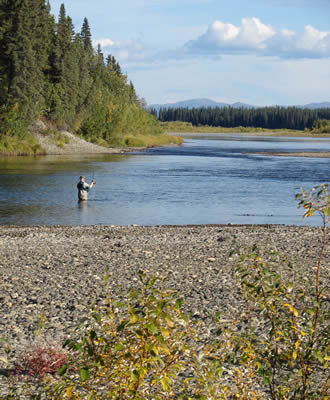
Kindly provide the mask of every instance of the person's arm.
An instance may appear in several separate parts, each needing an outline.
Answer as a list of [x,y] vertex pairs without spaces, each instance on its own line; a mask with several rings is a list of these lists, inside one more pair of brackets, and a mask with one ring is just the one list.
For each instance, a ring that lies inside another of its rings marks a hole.
[[88,183],[84,182],[83,185],[83,190],[87,192],[89,192],[90,188],[90,185]]

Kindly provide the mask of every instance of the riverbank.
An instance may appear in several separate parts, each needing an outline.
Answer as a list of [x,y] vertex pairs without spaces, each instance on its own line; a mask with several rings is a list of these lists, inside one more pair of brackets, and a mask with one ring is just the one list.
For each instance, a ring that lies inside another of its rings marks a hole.
[[327,138],[330,138],[330,133],[318,133],[307,129],[303,130],[283,129],[272,129],[249,127],[243,127],[239,126],[233,128],[206,126],[201,125],[195,126],[190,123],[177,121],[173,122],[161,123],[165,132],[177,135],[199,135],[203,134],[207,135],[216,134],[231,134],[247,136],[268,136],[291,137]]
[[[146,149],[144,148],[178,145],[182,144],[185,136],[196,135],[197,137],[201,133],[170,133],[168,137],[172,137],[174,141],[168,140],[161,141],[157,144],[153,145],[151,140],[149,145],[138,147],[131,146],[125,147],[108,147],[100,146],[96,144],[88,142],[67,131],[60,131],[65,144],[61,146],[57,145],[52,138],[36,133],[35,135],[42,148],[45,150],[45,154],[50,155],[86,154],[123,154]],[[323,158],[330,158],[330,152],[306,152],[284,153],[277,152],[265,153],[260,152],[259,155],[278,156],[312,157]],[[278,133],[274,132],[271,134],[259,132],[249,132],[247,133],[239,133],[236,135],[245,136],[282,136]],[[182,137],[182,141],[173,138]]]
[[160,135],[153,137],[149,136],[145,137],[135,137],[133,136],[127,139],[128,146],[122,147],[110,147],[102,146],[86,141],[70,132],[66,131],[60,131],[60,134],[63,138],[64,143],[60,146],[54,142],[51,137],[36,133],[35,135],[41,146],[45,150],[45,154],[50,155],[87,154],[124,154],[152,147],[157,147],[183,144],[183,139],[167,135]]
[[263,130],[259,131],[259,130],[244,131],[240,131],[234,128],[228,128],[228,130],[210,131],[202,131],[182,132],[173,130],[168,132],[169,134],[174,135],[185,137],[189,137],[198,136],[198,137],[215,135],[231,135],[249,137],[290,137],[315,138],[330,138],[330,134],[312,134],[307,132],[301,131],[276,130],[272,131]]
[[158,147],[176,145],[182,144],[184,140],[180,137],[165,134],[145,135],[128,135],[118,139],[115,145],[111,146],[103,139],[102,145],[85,140],[69,131],[48,126],[43,121],[39,120],[30,126],[29,132],[24,138],[12,137],[4,137],[0,143],[0,156],[49,155],[106,154],[121,154],[128,153],[152,147]]
[[[306,227],[271,225],[264,226],[250,225],[240,226],[216,225],[212,226],[163,226],[159,227],[111,226],[41,227],[0,226],[0,301],[1,305],[0,336],[6,338],[14,350],[28,340],[32,340],[43,319],[45,336],[62,341],[88,311],[91,305],[105,298],[104,274],[108,269],[110,290],[114,298],[138,285],[138,271],[142,270],[150,275],[159,274],[167,277],[166,286],[179,291],[184,297],[185,307],[195,318],[208,319],[218,310],[228,313],[241,305],[237,293],[240,289],[233,276],[234,263],[238,260],[230,256],[231,251],[246,248],[246,252],[255,244],[264,251],[275,249],[295,266],[296,272],[308,276],[312,274],[319,251],[321,229],[316,227]],[[325,252],[324,265],[330,267],[329,245]]]

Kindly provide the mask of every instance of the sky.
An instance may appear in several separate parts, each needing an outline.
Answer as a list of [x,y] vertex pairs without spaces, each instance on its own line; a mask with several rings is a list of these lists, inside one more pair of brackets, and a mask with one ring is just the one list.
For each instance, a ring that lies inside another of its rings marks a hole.
[[144,98],[148,104],[165,104],[189,99],[204,98],[227,103],[241,102],[259,106],[282,105],[301,105],[315,102],[330,101],[330,0],[65,0],[50,0],[53,14],[58,15],[60,4],[64,2],[67,13],[73,20],[76,32],[80,32],[84,17],[88,18],[95,47],[100,43],[104,55],[113,54],[120,63],[122,70],[133,83],[139,97]]

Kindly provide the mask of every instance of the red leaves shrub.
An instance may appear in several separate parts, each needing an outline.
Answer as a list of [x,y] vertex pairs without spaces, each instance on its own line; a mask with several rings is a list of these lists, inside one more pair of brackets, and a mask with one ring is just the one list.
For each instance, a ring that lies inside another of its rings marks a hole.
[[67,363],[68,359],[68,355],[58,344],[34,344],[24,349],[20,355],[19,355],[15,364],[15,374],[21,375],[25,375],[33,379],[42,379],[47,374],[52,374]]

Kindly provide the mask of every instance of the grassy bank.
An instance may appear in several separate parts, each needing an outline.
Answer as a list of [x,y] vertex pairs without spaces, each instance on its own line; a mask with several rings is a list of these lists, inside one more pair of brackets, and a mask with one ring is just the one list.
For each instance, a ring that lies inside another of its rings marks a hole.
[[169,135],[161,133],[149,134],[136,134],[128,133],[125,135],[114,136],[106,140],[100,137],[87,137],[74,135],[67,131],[64,131],[47,121],[38,121],[32,125],[19,135],[8,135],[0,136],[0,156],[26,156],[35,155],[58,154],[91,153],[102,153],[102,147],[105,153],[117,152],[121,149],[144,148],[171,145],[178,145],[182,144],[184,140],[182,137]]
[[330,137],[330,134],[328,134],[307,130],[302,131],[298,130],[282,129],[269,130],[271,129],[248,127],[242,127],[242,126],[231,128],[207,126],[203,126],[201,125],[195,126],[190,123],[179,121],[175,121],[171,122],[165,122],[161,123],[162,126],[165,132],[174,133],[220,133],[229,134],[233,133],[266,135],[277,136],[293,136],[316,137]]
[[41,155],[46,153],[42,147],[32,133],[26,133],[23,138],[15,136],[4,136],[0,138],[0,155],[5,156],[37,155]]
[[137,147],[145,148],[161,146],[169,145],[173,144],[178,146],[184,142],[183,138],[176,136],[164,134],[159,134],[157,135],[135,135],[137,136],[130,135],[126,135],[122,137],[114,138],[110,140],[108,144],[103,143],[103,145],[107,145],[113,147],[120,147],[124,148]]

